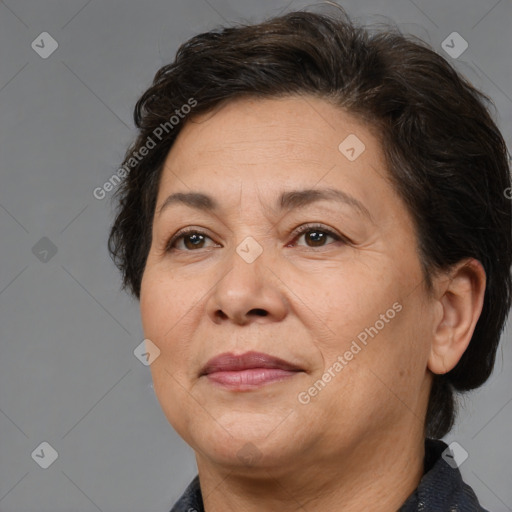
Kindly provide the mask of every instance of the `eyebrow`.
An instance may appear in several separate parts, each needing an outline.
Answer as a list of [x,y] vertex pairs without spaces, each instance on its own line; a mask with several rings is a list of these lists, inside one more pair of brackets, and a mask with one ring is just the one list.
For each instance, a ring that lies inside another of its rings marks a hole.
[[[277,203],[279,211],[288,211],[309,205],[315,202],[322,201],[333,201],[347,205],[353,208],[373,222],[373,219],[369,211],[359,200],[347,193],[337,189],[329,188],[324,188],[320,189],[310,189],[286,191],[281,194]],[[220,206],[218,202],[212,197],[200,192],[190,192],[188,193],[175,193],[168,196],[159,209],[158,214],[160,216],[164,210],[174,204],[180,204],[203,211],[218,211]]]

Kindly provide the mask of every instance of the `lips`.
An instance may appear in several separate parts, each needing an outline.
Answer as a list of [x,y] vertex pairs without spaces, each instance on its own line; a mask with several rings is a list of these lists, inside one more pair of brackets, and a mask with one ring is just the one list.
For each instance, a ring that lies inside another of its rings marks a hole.
[[284,381],[304,371],[295,365],[282,359],[259,352],[248,352],[238,356],[231,353],[225,353],[210,359],[201,371],[200,376],[205,378],[214,385],[233,392],[251,391],[268,384]]
[[263,353],[251,351],[240,355],[235,355],[231,353],[224,353],[209,360],[200,372],[200,376],[207,375],[218,372],[235,372],[253,369],[276,369],[294,372],[295,371],[304,371],[295,365],[282,359]]

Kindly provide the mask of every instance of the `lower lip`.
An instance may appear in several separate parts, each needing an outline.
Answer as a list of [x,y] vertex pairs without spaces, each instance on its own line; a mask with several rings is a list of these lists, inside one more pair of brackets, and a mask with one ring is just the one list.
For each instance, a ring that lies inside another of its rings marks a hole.
[[240,390],[249,389],[253,389],[269,383],[280,381],[296,375],[299,371],[292,371],[280,369],[257,368],[237,371],[220,371],[211,373],[207,375],[209,380],[228,388]]

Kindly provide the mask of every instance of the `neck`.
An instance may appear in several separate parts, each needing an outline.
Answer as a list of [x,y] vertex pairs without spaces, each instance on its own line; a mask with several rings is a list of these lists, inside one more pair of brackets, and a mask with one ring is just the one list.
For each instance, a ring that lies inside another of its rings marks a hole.
[[364,439],[356,445],[319,458],[317,453],[302,453],[296,464],[290,463],[271,466],[263,468],[258,466],[242,472],[236,467],[221,467],[202,457],[196,456],[205,512],[238,511],[249,512],[265,510],[271,512],[288,512],[300,510],[311,512],[330,510],[342,510],[346,512],[360,512],[370,510],[377,512],[395,512],[417,487],[423,475],[424,439],[422,430],[412,434],[408,432],[396,431],[384,438],[372,442]]

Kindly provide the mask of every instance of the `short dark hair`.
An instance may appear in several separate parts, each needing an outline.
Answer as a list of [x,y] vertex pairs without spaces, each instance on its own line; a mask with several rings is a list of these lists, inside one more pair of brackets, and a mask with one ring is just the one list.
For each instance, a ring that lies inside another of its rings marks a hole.
[[[452,428],[456,414],[454,391],[462,392],[481,386],[491,374],[499,341],[511,304],[511,274],[512,254],[511,205],[506,193],[510,186],[509,155],[503,138],[487,108],[494,103],[485,95],[476,89],[441,56],[415,37],[403,34],[395,27],[375,32],[354,24],[340,7],[339,16],[300,11],[268,19],[261,23],[222,27],[193,37],[179,48],[174,61],[157,71],[152,86],[139,98],[133,116],[140,133],[125,155],[123,166],[129,173],[114,195],[118,200],[117,213],[108,241],[111,256],[123,275],[123,287],[139,299],[142,276],[151,244],[153,215],[164,161],[185,121],[168,122],[174,114],[189,112],[187,118],[210,111],[227,101],[242,97],[275,98],[297,95],[313,95],[326,100],[368,123],[381,142],[392,184],[404,202],[414,222],[426,289],[432,292],[432,277],[466,258],[474,258],[482,263],[487,277],[483,309],[468,347],[455,368],[443,375],[434,375],[425,421],[426,437],[441,438]],[[144,158],[135,161],[132,156],[151,140],[155,145]]]

